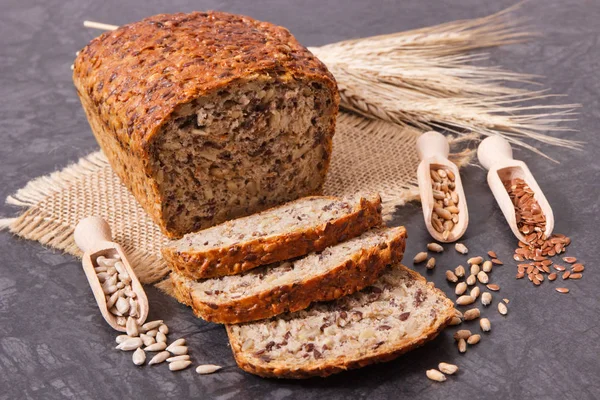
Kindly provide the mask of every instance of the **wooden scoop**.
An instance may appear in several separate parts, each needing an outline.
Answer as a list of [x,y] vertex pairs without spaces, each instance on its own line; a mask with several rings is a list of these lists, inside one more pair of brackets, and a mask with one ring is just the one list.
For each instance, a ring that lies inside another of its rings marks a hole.
[[116,330],[122,332],[126,332],[126,327],[118,324],[116,319],[117,317],[108,310],[106,297],[101,284],[94,267],[98,266],[96,261],[97,257],[101,256],[113,258],[118,255],[126,270],[131,280],[131,285],[132,289],[136,294],[139,310],[139,316],[137,320],[138,325],[142,325],[145,321],[147,317],[149,307],[147,297],[142,286],[136,276],[127,259],[125,252],[119,244],[112,242],[112,236],[110,228],[106,221],[99,217],[89,217],[80,221],[76,227],[74,234],[75,241],[80,249],[84,252],[82,260],[83,268],[99,308],[104,318],[109,325]]
[[514,160],[511,146],[509,142],[500,136],[492,136],[483,140],[478,147],[477,155],[481,165],[489,171],[487,177],[488,184],[514,235],[522,242],[527,243],[525,236],[518,229],[516,218],[515,208],[503,183],[516,178],[522,178],[533,191],[534,196],[546,218],[546,237],[550,237],[554,226],[554,219],[552,210],[547,200],[526,164],[519,160]]
[[[422,134],[417,140],[417,151],[420,158],[422,160],[418,167],[417,174],[420,195],[425,223],[430,235],[436,240],[442,242],[453,242],[458,240],[462,237],[466,230],[468,225],[468,209],[463,187],[458,168],[456,165],[447,158],[449,153],[449,145],[445,136],[433,131]],[[459,210],[458,217],[458,221],[450,231],[450,233],[445,240],[443,234],[435,229],[431,222],[435,204],[433,192],[431,173],[432,168],[436,170],[442,167],[452,172],[455,177],[455,191],[458,195],[459,199],[457,206]]]

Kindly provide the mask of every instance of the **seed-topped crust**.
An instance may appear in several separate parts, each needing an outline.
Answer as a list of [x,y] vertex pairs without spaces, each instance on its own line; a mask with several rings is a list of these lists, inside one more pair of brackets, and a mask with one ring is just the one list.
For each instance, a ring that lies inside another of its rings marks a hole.
[[[255,239],[251,236],[247,239],[234,244],[219,247],[179,250],[176,242],[161,249],[163,257],[173,271],[192,279],[199,279],[238,274],[256,267],[301,256],[313,252],[318,252],[337,243],[357,236],[371,228],[382,224],[381,209],[381,198],[375,194],[355,197],[347,201],[350,208],[348,212],[335,219],[291,231]],[[228,222],[227,224],[246,224],[266,213],[276,214],[283,210],[293,209],[296,205],[309,201],[313,198],[303,198],[252,216]],[[321,199],[330,199],[332,203],[342,201],[333,197],[321,197]],[[192,235],[202,237],[203,232]],[[252,231],[253,227],[248,225],[248,230]]]
[[[376,281],[386,266],[401,261],[405,247],[406,231],[404,227],[376,229],[347,242],[328,248],[324,253],[312,255],[293,262],[300,264],[293,266],[289,263],[265,267],[254,272],[244,281],[238,277],[227,277],[195,283],[175,273],[171,275],[178,300],[192,307],[196,315],[210,322],[233,324],[265,319],[286,312],[292,312],[304,309],[313,302],[333,300],[360,290]],[[277,283],[264,283],[278,278]],[[222,291],[214,290],[221,287]]]
[[[401,326],[411,330],[411,334],[393,339],[397,332],[389,327],[376,325],[378,318],[374,316],[372,329],[364,328],[355,343],[361,350],[341,354],[329,355],[329,351],[335,351],[335,345],[329,350],[314,352],[317,348],[311,349],[309,344],[303,346],[304,351],[310,350],[313,352],[308,358],[296,357],[292,354],[272,357],[268,352],[244,349],[244,342],[251,338],[245,324],[241,325],[228,325],[227,331],[234,356],[240,368],[248,372],[265,377],[288,378],[300,379],[316,376],[324,377],[350,369],[359,368],[368,365],[392,360],[436,337],[450,321],[454,315],[453,303],[440,290],[427,283],[421,275],[399,264],[388,268],[380,280],[386,283],[386,277],[389,273],[406,287],[411,287],[411,298],[408,294],[400,295],[407,289],[398,289],[389,301],[395,300],[396,306],[389,304],[390,318],[397,318]],[[260,331],[264,331],[276,341],[279,323],[296,322],[300,325],[309,321],[311,309],[316,306],[319,310],[325,307],[329,311],[322,311],[323,315],[346,313],[350,321],[356,310],[351,304],[362,296],[361,292],[327,303],[317,304],[298,314],[288,314],[266,321],[251,323],[252,327],[260,325]],[[412,310],[422,304],[424,298],[426,303],[421,320],[415,318],[414,313],[399,311],[396,307],[406,301]],[[358,307],[365,313],[381,313],[385,311],[375,304],[380,302],[376,300]],[[378,331],[389,340],[370,346],[371,341],[380,340]],[[378,282],[372,286],[384,288],[384,297],[388,289]],[[269,348],[273,350],[278,347],[274,342]],[[290,341],[294,340],[293,335],[288,337]],[[308,312],[308,317],[302,317]]]

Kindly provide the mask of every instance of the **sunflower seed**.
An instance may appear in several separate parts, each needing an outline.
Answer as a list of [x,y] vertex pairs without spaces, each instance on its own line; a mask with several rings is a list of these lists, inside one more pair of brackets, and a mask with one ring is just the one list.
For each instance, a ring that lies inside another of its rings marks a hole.
[[479,265],[477,264],[472,264],[470,267],[470,274],[473,275],[477,275],[480,271],[481,270]]
[[443,252],[444,249],[443,248],[440,244],[436,243],[429,243],[428,245],[427,243],[427,248],[429,251],[438,252]]
[[185,361],[181,360],[183,361],[176,361],[169,363],[169,369],[172,371],[177,371],[182,370],[187,368],[192,364],[191,361]]
[[465,340],[466,339],[460,339],[458,342],[458,349],[460,353],[465,353],[467,349],[467,344]]
[[131,351],[136,349],[142,346],[143,344],[142,339],[136,337],[136,338],[127,339],[117,346],[115,347],[118,349],[124,351]]
[[487,274],[483,271],[481,271],[477,274],[477,278],[481,284],[486,284],[489,282],[489,278]]
[[507,314],[508,310],[505,304],[501,302],[499,302],[498,305],[498,310],[500,314],[505,315]]
[[471,286],[476,284],[477,279],[476,275],[470,275],[467,279],[466,281],[467,285]]
[[462,254],[466,254],[468,253],[468,249],[464,244],[460,243],[456,243],[455,246],[455,250],[460,253]]
[[470,296],[476,299],[479,297],[480,293],[480,288],[476,286],[470,291]]
[[496,284],[489,284],[485,286],[490,290],[495,291],[501,290],[500,289],[500,287]]
[[156,352],[165,350],[167,346],[166,343],[162,342],[157,342],[148,346],[144,349],[145,351]]
[[564,294],[569,293],[569,289],[567,288],[561,287],[559,287],[555,289],[557,292],[562,293]]
[[480,320],[480,324],[481,330],[485,332],[489,332],[491,329],[491,324],[488,318],[481,318]]
[[121,291],[117,291],[113,293],[112,293],[107,301],[106,305],[108,309],[110,309],[114,306],[117,301],[121,296]]
[[120,344],[127,340],[133,338],[127,335],[118,335],[116,338],[116,343],[119,344]]
[[170,362],[190,360],[190,356],[187,354],[183,354],[185,355],[180,355],[172,357],[166,359],[166,361],[170,363]]
[[489,257],[494,258],[492,259],[497,258],[497,256],[495,252],[493,251],[488,251],[487,253]]
[[477,256],[477,257],[468,258],[467,263],[471,265],[474,264],[481,264],[483,262],[483,258],[481,256]]
[[481,296],[481,302],[484,306],[488,306],[492,301],[492,297],[491,293],[487,292],[484,292]]
[[453,338],[457,341],[461,339],[467,339],[472,334],[470,330],[462,329],[463,330],[458,330],[453,336]]
[[454,272],[457,277],[464,277],[466,272],[464,267],[461,265],[460,265],[456,267]]
[[446,279],[450,282],[455,283],[458,281],[458,277],[455,275],[453,271],[449,270],[447,270],[445,274],[446,274]]
[[454,326],[458,325],[462,323],[462,319],[460,317],[454,316],[451,320],[449,324],[450,326]]
[[413,263],[416,264],[420,263],[426,260],[428,255],[427,252],[421,252],[414,256]]
[[456,304],[461,305],[467,305],[472,304],[475,300],[474,298],[469,295],[462,295],[456,300]]
[[493,265],[491,261],[484,261],[482,265],[482,268],[484,272],[488,273],[492,271],[492,269]]
[[152,330],[157,329],[162,323],[163,325],[163,320],[156,320],[154,321],[148,322],[142,325],[141,330],[141,331],[145,333]]
[[445,381],[446,379],[445,375],[439,371],[435,369],[431,369],[426,371],[426,375],[429,379],[434,381],[441,382]]
[[134,352],[132,356],[132,360],[135,365],[139,366],[144,364],[146,359],[146,355],[144,351],[140,348],[137,348]]
[[147,330],[146,335],[150,336],[154,338],[157,335],[158,331],[157,329],[153,329],[148,331]]
[[129,317],[126,323],[126,327],[127,335],[133,337],[137,337],[139,334],[138,325],[136,319]]
[[167,351],[162,351],[154,356],[149,362],[148,365],[152,365],[161,363],[168,359],[170,357],[170,353]]
[[188,350],[187,346],[175,346],[173,347],[172,347],[168,350],[171,354],[176,355],[182,355],[187,354]]
[[443,363],[439,363],[438,368],[441,372],[448,375],[452,375],[458,371],[458,366],[452,364],[441,362]]
[[480,310],[477,308],[467,310],[464,314],[464,318],[466,321],[470,321],[480,317]]
[[435,268],[436,262],[435,258],[433,257],[432,257],[427,261],[426,268],[430,270],[434,268]]
[[463,295],[466,291],[467,289],[467,285],[465,282],[461,282],[457,284],[455,290],[455,294],[461,296],[459,295]]
[[481,336],[478,334],[473,334],[475,335],[471,335],[467,340],[467,343],[470,345],[474,345],[480,342]]
[[196,372],[199,374],[211,374],[223,368],[220,366],[208,364],[206,365],[201,365],[196,368]]
[[156,343],[156,339],[146,334],[142,334],[144,333],[140,334],[140,338],[142,339],[144,346],[149,346],[155,343]]
[[179,338],[170,344],[167,348],[168,351],[170,351],[170,348],[179,346],[183,346],[187,343],[186,342],[185,338]]
[[126,318],[122,316],[118,316],[116,319],[117,324],[124,327],[126,324]]
[[161,324],[158,329],[159,331],[165,335],[167,335],[169,332],[168,326],[164,324]]
[[159,331],[158,331],[156,336],[155,338],[157,343],[160,342],[162,342],[166,344],[167,340],[167,338],[165,334]]

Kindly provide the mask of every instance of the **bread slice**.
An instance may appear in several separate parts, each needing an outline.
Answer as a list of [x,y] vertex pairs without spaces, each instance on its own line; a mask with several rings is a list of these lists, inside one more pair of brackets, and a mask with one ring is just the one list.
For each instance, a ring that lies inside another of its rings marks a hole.
[[347,199],[319,196],[307,197],[243,218],[233,220],[195,234],[190,234],[181,239],[166,246],[162,250],[163,257],[172,270],[192,279],[208,278],[236,274],[264,265],[301,256],[316,251],[321,251],[332,245],[357,236],[370,228],[382,224],[381,211],[381,199],[376,193],[364,196],[358,195]]
[[294,261],[286,261],[252,270],[244,274],[210,279],[197,282],[186,278],[176,273],[172,274],[176,296],[182,302],[191,306],[196,315],[208,321],[228,324],[245,322],[268,318],[289,311],[297,311],[308,307],[311,302],[332,300],[355,292],[376,281],[386,266],[401,260],[405,247],[406,231],[403,227],[375,229],[355,238]]
[[305,310],[281,315],[272,319],[238,325],[227,325],[227,331],[234,356],[239,366],[245,371],[265,377],[292,378],[323,377],[346,370],[391,360],[408,351],[436,337],[454,315],[453,303],[439,290],[417,273],[398,264],[389,267],[377,282],[361,291],[332,302],[314,304]]

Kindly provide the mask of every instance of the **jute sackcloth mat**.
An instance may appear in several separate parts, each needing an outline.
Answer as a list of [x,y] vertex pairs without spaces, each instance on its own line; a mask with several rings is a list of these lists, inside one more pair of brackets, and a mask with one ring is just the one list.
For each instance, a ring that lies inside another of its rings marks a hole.
[[[160,254],[160,248],[168,241],[111,169],[103,153],[99,151],[85,156],[75,163],[49,175],[34,179],[16,193],[7,198],[7,203],[26,208],[19,217],[0,220],[0,228],[7,228],[16,235],[78,256],[82,256],[73,239],[73,231],[78,221],[85,217],[95,215],[105,218],[111,226],[114,240],[123,246],[140,281],[146,284],[155,284],[168,293],[170,288],[170,281],[165,278],[169,271]],[[394,208],[418,197],[416,171],[419,161],[415,146],[416,138],[422,133],[417,129],[405,127],[379,120],[373,120],[341,112],[334,138],[334,147],[331,165],[325,186],[325,194],[337,196],[351,195],[357,192],[379,191],[384,203],[384,214],[390,216]],[[461,167],[471,159],[471,152],[465,151],[452,155],[453,160]],[[469,138],[461,135],[460,139],[450,140],[451,145]]]

